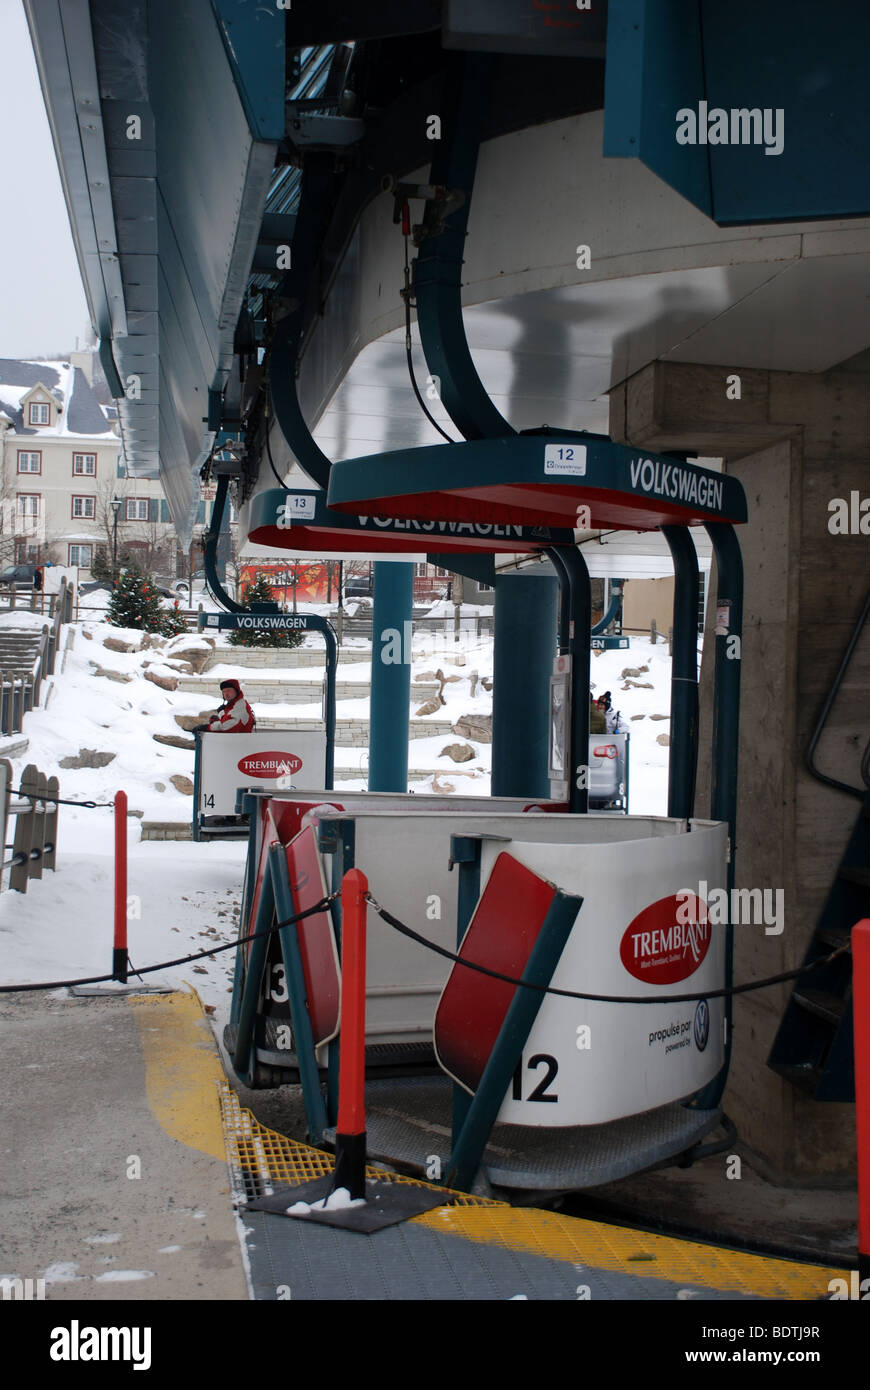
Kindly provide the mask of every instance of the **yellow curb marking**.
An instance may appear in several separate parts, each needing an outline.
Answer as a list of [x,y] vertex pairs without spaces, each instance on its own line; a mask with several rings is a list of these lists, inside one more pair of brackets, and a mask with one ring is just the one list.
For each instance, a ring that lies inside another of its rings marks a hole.
[[215,1085],[225,1079],[212,1034],[197,994],[176,992],[169,995],[133,996],[130,1001],[139,1029],[145,1065],[146,1096],[152,1113],[167,1134],[182,1144],[223,1161],[227,1158]]
[[679,1284],[701,1286],[727,1293],[749,1294],[767,1298],[812,1300],[827,1297],[829,1280],[842,1275],[842,1271],[732,1250],[533,1209],[504,1207],[496,1208],[442,1208],[413,1219],[418,1223],[480,1243],[490,1243],[572,1263],[578,1267],[578,1282],[596,1270],[637,1274]]

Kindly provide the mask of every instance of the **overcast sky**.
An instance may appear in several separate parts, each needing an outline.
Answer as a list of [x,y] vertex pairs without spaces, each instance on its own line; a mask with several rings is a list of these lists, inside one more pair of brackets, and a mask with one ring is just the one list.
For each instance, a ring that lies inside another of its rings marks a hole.
[[90,321],[72,241],[58,170],[28,29],[21,0],[0,0],[0,52],[3,56],[0,90],[0,146],[2,157],[3,215],[0,219],[0,266],[2,273],[0,300],[0,357],[21,358],[62,354],[92,340]]

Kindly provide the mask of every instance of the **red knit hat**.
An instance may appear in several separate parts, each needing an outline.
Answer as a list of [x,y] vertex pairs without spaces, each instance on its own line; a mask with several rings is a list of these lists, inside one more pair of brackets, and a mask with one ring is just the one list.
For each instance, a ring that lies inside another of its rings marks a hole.
[[242,693],[239,681],[233,678],[220,681],[220,686],[221,692],[227,688],[233,689],[238,697],[240,697]]

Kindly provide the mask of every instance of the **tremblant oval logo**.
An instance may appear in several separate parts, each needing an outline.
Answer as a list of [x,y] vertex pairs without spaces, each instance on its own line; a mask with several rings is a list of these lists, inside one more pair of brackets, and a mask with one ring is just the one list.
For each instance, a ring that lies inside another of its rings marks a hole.
[[682,893],[662,899],[645,908],[626,928],[620,944],[620,956],[624,967],[634,977],[646,983],[671,984],[687,978],[695,972],[704,960],[710,945],[711,929],[704,904],[696,896],[688,900]]
[[273,779],[298,772],[303,766],[303,760],[296,755],[277,751],[262,751],[247,755],[239,760],[237,767],[244,775],[264,779]]

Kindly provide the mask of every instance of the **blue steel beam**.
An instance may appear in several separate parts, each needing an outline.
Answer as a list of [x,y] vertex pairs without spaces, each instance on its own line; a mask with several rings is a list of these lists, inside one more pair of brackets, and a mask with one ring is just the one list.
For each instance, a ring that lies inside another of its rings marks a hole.
[[[713,544],[717,573],[710,818],[728,823],[729,831],[729,854],[727,882],[730,903],[735,879],[740,687],[741,678],[743,606],[743,566],[739,543],[732,526],[708,525],[706,529]],[[716,1078],[693,1099],[692,1106],[700,1109],[717,1108],[726,1084],[731,1055],[733,998],[727,994],[725,1001],[725,1061]],[[730,988],[733,982],[733,925],[730,914],[726,932],[725,987]]]
[[674,583],[670,734],[668,788],[668,816],[688,819],[694,815],[695,791],[698,751],[697,619],[698,609],[699,571],[696,549],[686,527],[663,527],[662,532],[669,547],[674,564]]
[[505,1018],[474,1095],[470,1102],[451,1154],[444,1185],[463,1191],[470,1190],[515,1069],[545,998],[543,989],[549,986],[584,899],[557,889],[521,976],[524,983],[539,988],[516,988]]
[[408,734],[410,707],[412,606],[413,602],[413,564],[381,561],[374,565],[374,584],[370,708],[369,791],[406,793],[408,774]]
[[492,757],[492,796],[549,797],[548,746],[549,714],[549,683],[555,651],[557,627],[557,582],[551,574],[523,574],[497,577],[495,583]]
[[[468,440],[515,433],[494,405],[478,375],[470,353],[462,317],[461,280],[464,247],[487,96],[490,61],[486,56],[453,56],[447,64],[441,110],[442,138],[431,165],[429,183],[463,191],[464,203],[446,219],[442,231],[426,238],[414,263],[414,282],[419,330],[429,372],[441,381],[441,400],[456,425]],[[436,204],[427,203],[424,219],[436,212]]]
[[590,651],[589,636],[591,620],[591,583],[585,559],[579,549],[553,549],[548,553],[560,576],[562,595],[562,610],[560,614],[559,644],[571,657],[571,696],[570,745],[567,771],[569,784],[569,808],[572,813],[586,813],[588,809],[588,767],[590,694]]

